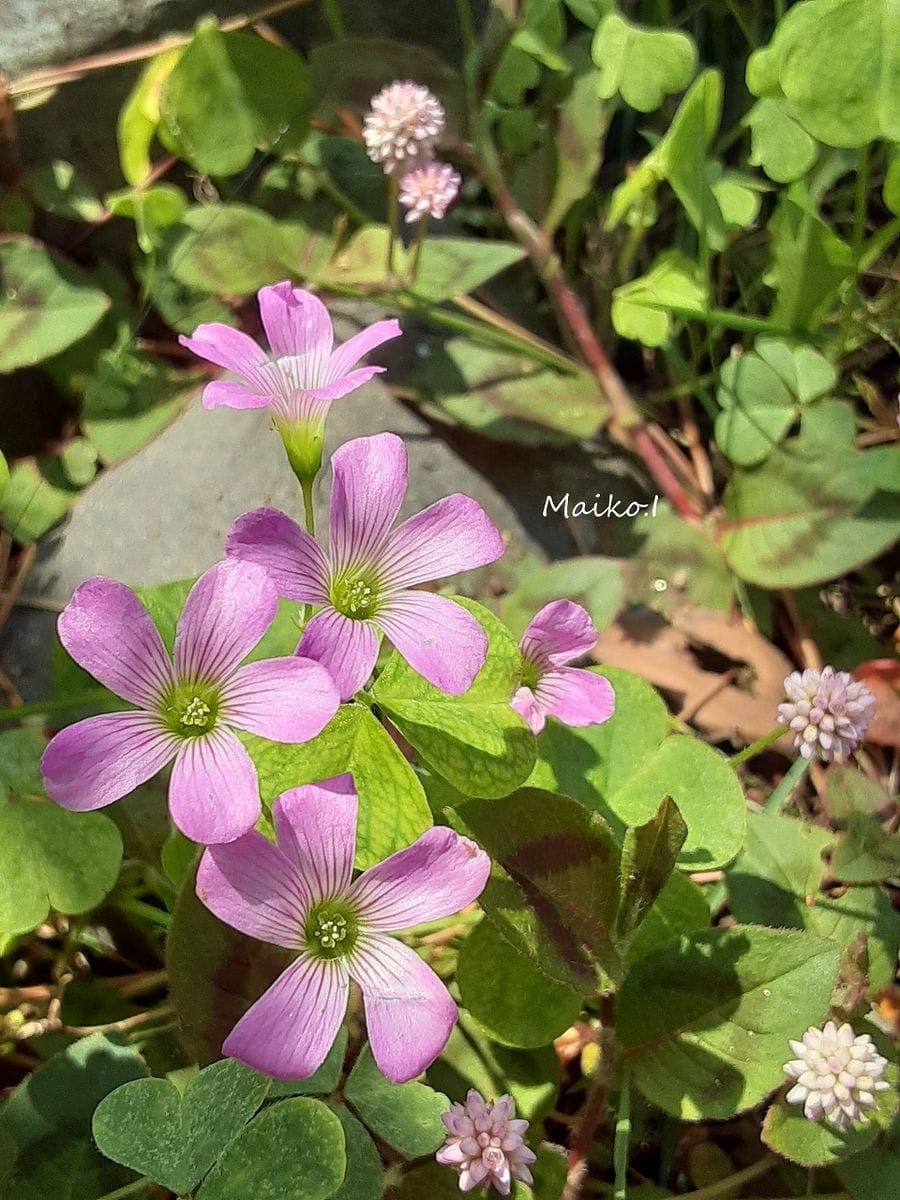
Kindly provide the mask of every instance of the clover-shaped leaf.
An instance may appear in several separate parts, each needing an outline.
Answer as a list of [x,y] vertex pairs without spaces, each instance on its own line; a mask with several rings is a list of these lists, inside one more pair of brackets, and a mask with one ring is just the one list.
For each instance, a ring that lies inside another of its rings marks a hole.
[[805,174],[814,163],[817,152],[816,142],[793,117],[783,99],[776,97],[764,97],[759,99],[747,115],[744,122],[751,130],[751,152],[749,160],[753,165],[761,166],[770,179],[780,183],[793,182]]
[[113,821],[102,813],[70,813],[40,795],[37,767],[44,742],[30,731],[16,730],[0,736],[0,933],[24,933],[45,919],[51,907],[65,913],[85,913],[98,905],[115,884],[122,859],[122,839]]
[[720,371],[718,397],[722,410],[716,421],[716,438],[720,448],[731,461],[741,466],[751,466],[762,462],[787,433],[795,421],[799,406],[826,394],[837,383],[834,368],[822,355],[809,347],[794,348],[779,339],[759,338],[752,352],[727,360]]
[[641,112],[650,112],[660,107],[666,95],[682,91],[689,83],[696,69],[697,54],[693,39],[681,32],[643,28],[628,21],[616,13],[608,13],[597,28],[592,47],[593,60],[599,69],[596,87],[601,98],[610,99],[618,92],[629,106]]
[[615,289],[612,302],[612,320],[617,333],[651,347],[666,346],[671,335],[674,314],[683,315],[703,312],[707,304],[707,290],[701,279],[698,266],[679,251],[665,251],[657,257],[648,273]]
[[748,85],[755,95],[784,96],[788,111],[811,136],[833,147],[860,147],[879,138],[900,141],[900,96],[896,84],[900,66],[900,30],[894,0],[810,0],[791,9],[777,27],[772,42],[751,56],[747,70]]
[[94,1113],[92,1128],[96,1144],[108,1158],[129,1167],[180,1195],[193,1191],[224,1149],[233,1141],[256,1112],[265,1097],[270,1081],[234,1060],[224,1060],[211,1065],[190,1079],[183,1093],[168,1079],[150,1078],[127,1083],[104,1098]]

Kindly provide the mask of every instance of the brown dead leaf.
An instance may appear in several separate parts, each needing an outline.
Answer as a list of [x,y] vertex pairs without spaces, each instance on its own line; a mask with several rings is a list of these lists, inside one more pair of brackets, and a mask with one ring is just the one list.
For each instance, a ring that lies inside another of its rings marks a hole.
[[[628,610],[603,632],[593,653],[596,661],[634,671],[667,694],[688,719],[716,741],[729,739],[738,744],[749,743],[772,731],[777,719],[776,707],[783,697],[783,681],[793,668],[787,658],[752,626],[741,618],[682,603],[670,615],[670,623],[646,607]],[[718,657],[728,662],[719,670],[702,663]],[[775,745],[788,752],[791,741],[785,737]]]
[[873,692],[876,702],[875,713],[866,734],[866,740],[885,746],[900,748],[900,661],[889,659],[877,659],[861,664],[853,673],[853,677],[864,683]]

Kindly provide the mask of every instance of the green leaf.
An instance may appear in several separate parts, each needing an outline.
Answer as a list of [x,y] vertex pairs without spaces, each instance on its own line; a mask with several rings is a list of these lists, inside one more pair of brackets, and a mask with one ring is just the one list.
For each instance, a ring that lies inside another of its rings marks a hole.
[[364,1127],[343,1105],[329,1103],[329,1107],[341,1123],[345,1137],[347,1165],[343,1182],[330,1200],[380,1200],[384,1190],[384,1174],[379,1153]]
[[900,492],[900,445],[884,445],[875,447],[867,452],[864,457],[859,457],[853,460],[852,467],[854,474],[863,482],[886,491]]
[[[685,600],[697,607],[730,613],[734,604],[734,578],[721,549],[708,530],[690,525],[675,514],[669,505],[654,505],[654,512],[638,516],[633,531],[645,539],[629,564],[629,598],[668,616]],[[660,591],[660,579],[666,587]]]
[[878,820],[864,813],[852,813],[848,830],[834,849],[831,865],[832,874],[841,881],[854,884],[873,883],[900,878],[900,835],[887,832]]
[[131,1081],[104,1098],[94,1113],[92,1124],[93,1138],[103,1154],[180,1195],[193,1191],[221,1153],[243,1129],[265,1099],[269,1080],[234,1060],[222,1060],[191,1077],[183,1092],[167,1080],[155,1078]]
[[615,692],[615,709],[611,718],[602,724],[575,729],[550,721],[538,739],[538,762],[527,782],[529,786],[562,793],[597,811],[606,798],[621,789],[640,764],[648,760],[661,744],[669,729],[668,711],[658,693],[643,678],[619,668],[591,668],[609,680]]
[[535,740],[522,718],[510,708],[510,701],[521,677],[521,656],[515,641],[496,617],[470,599],[453,598],[477,619],[488,636],[489,646],[486,662],[468,691],[458,696],[448,695],[421,678],[395,651],[373,689],[376,701],[408,741],[438,773],[463,793],[497,797],[507,795],[529,776],[535,759]]
[[[895,1117],[898,1107],[898,1073],[896,1061],[890,1061],[884,1078],[893,1086],[888,1090],[876,1093],[877,1105],[864,1122],[840,1132],[825,1121],[812,1121],[804,1116],[801,1106],[788,1104],[783,1093],[778,1097],[768,1110],[763,1123],[761,1138],[768,1147],[791,1161],[807,1167],[828,1166],[851,1157],[870,1146]],[[895,1060],[895,1051],[888,1039],[879,1037],[878,1049],[891,1060]]]
[[108,210],[116,215],[132,219],[135,223],[139,247],[146,254],[151,254],[163,244],[165,230],[181,221],[188,209],[188,199],[183,190],[174,185],[163,183],[142,189],[126,190],[109,194],[106,198]]
[[344,1179],[347,1163],[345,1135],[341,1121],[323,1102],[311,1099],[297,1098],[282,1101],[263,1110],[221,1154],[200,1189],[198,1200],[292,1200],[323,1200],[334,1195]]
[[104,292],[92,285],[88,277],[54,251],[32,240],[20,237],[11,237],[0,241],[0,283],[3,299],[0,309],[0,373],[8,373],[23,367],[32,366],[59,353],[91,331],[110,308],[110,299]]
[[823,854],[833,839],[830,832],[778,814],[765,812],[748,814],[746,841],[742,852],[726,873],[733,912],[738,920],[774,926],[805,928],[805,911],[818,896],[825,871]]
[[74,486],[81,487],[91,482],[95,476],[98,468],[98,454],[96,449],[87,438],[77,437],[66,443],[60,454],[60,463],[67,478]]
[[670,309],[694,311],[701,315],[708,305],[708,290],[698,265],[676,250],[668,250],[658,255],[648,273],[614,289],[612,299],[612,322],[618,334],[651,347],[667,346],[672,333],[673,321]]
[[794,8],[778,23],[771,45],[757,54],[764,60],[748,66],[748,84],[759,94],[760,87],[776,79],[791,115],[814,137],[833,147],[859,147],[880,138],[900,142],[900,105],[895,84],[900,68],[900,30],[894,0],[811,0]]
[[890,798],[882,787],[867,777],[859,768],[847,764],[835,763],[830,766],[826,775],[825,794],[830,812],[838,824],[845,823],[851,819],[854,813],[874,813],[886,808],[890,803]]
[[[805,413],[800,435],[778,446],[760,466],[735,472],[723,496],[726,519],[721,542],[731,568],[745,580],[768,588],[803,587],[842,575],[865,563],[891,545],[900,533],[900,503],[895,495],[877,491],[856,465],[867,457],[855,447],[852,415],[841,402],[821,401]],[[848,426],[833,427],[830,440],[820,435],[812,419],[815,413],[825,425],[833,416],[851,416]]]
[[163,86],[184,50],[180,46],[155,55],[143,70],[119,114],[117,126],[117,135],[120,161],[124,178],[133,186],[143,183],[151,169],[150,147],[160,119],[160,99]]
[[528,788],[499,800],[474,800],[459,804],[455,812],[461,824],[494,860],[494,871],[479,903],[504,939],[535,963],[546,976],[586,994],[596,989],[598,967],[615,979],[620,969],[613,943],[618,903],[619,853],[604,822],[571,799]]
[[661,894],[675,868],[678,855],[687,835],[687,827],[671,797],[665,796],[653,817],[645,824],[627,829],[623,844],[620,871],[620,894],[616,927],[616,940],[628,944],[639,929],[649,911]]
[[894,1200],[900,1189],[900,1119],[895,1119],[894,1124],[883,1139],[873,1146],[839,1165],[837,1169],[838,1176],[854,1200]]
[[0,501],[2,501],[4,493],[10,477],[10,471],[5,456],[0,451]]
[[772,282],[776,292],[776,302],[771,317],[775,324],[801,332],[817,328],[846,280],[854,271],[853,253],[849,245],[840,239],[818,214],[808,191],[801,183],[797,183],[781,195],[778,206],[769,223],[773,253]]
[[640,958],[666,942],[683,934],[689,934],[709,928],[710,922],[710,910],[705,893],[686,876],[676,872],[670,876],[652,907],[648,911],[634,939],[629,945],[626,956],[626,963],[629,967]]
[[35,738],[26,742],[21,730],[0,735],[0,932],[25,933],[43,921],[52,907],[63,913],[85,913],[98,905],[115,884],[122,859],[122,841],[115,824],[103,813],[71,813],[29,790],[18,795],[23,784],[37,783],[37,764],[43,746]]
[[834,369],[824,357],[810,347],[792,348],[788,343],[772,338],[759,338],[752,352],[725,361],[719,373],[718,401],[723,410],[716,419],[716,439],[721,449],[732,462],[744,466],[756,465],[764,460],[775,445],[779,443],[795,421],[799,405],[817,399],[835,386],[837,379]]
[[895,215],[900,215],[900,153],[895,149],[885,175],[883,187],[883,199],[886,207]]
[[29,187],[31,195],[37,206],[53,216],[75,221],[95,222],[105,214],[103,205],[90,185],[78,173],[72,164],[63,160],[55,160],[36,169],[29,175]]
[[308,71],[302,59],[293,51],[255,36],[237,32],[223,33],[212,24],[202,24],[163,82],[160,100],[160,121],[167,145],[194,168],[212,176],[234,175],[249,165],[258,146],[277,143],[297,149],[307,132],[312,100]]
[[284,790],[351,772],[359,799],[356,856],[356,866],[364,870],[411,843],[432,825],[429,808],[419,779],[388,732],[365,706],[351,704],[342,706],[334,718],[318,737],[302,745],[277,744],[247,735],[243,740],[258,770],[262,800],[270,805]]
[[79,493],[65,474],[57,458],[43,458],[16,463],[13,467],[2,496],[2,524],[19,542],[28,543],[37,540],[66,514]]
[[369,1129],[385,1142],[407,1158],[418,1158],[435,1151],[445,1139],[446,1131],[440,1118],[450,1107],[447,1097],[424,1084],[415,1081],[402,1084],[391,1083],[378,1070],[369,1048],[365,1045],[346,1083],[344,1093],[346,1099]]
[[697,69],[697,51],[693,40],[684,33],[645,28],[631,23],[614,11],[604,17],[597,28],[593,43],[593,59],[598,68],[597,91],[602,98],[610,99],[618,92],[629,106],[641,112],[650,112],[660,107],[666,95],[685,90]]
[[172,231],[173,240],[169,250],[169,263],[172,274],[177,281],[200,292],[228,295],[247,295],[263,286],[282,280],[301,259],[293,232],[264,212],[241,204],[230,203],[195,207],[186,212],[181,224]]
[[542,222],[543,229],[549,233],[557,229],[572,206],[589,194],[602,159],[604,140],[613,109],[602,102],[597,93],[596,77],[584,39],[579,38],[570,43],[565,52],[573,71],[571,89],[559,108],[555,141],[556,165],[556,180],[551,200]]
[[94,372],[86,379],[82,409],[84,431],[102,462],[108,464],[118,462],[136,452],[164,430],[184,407],[194,382],[177,375],[159,360],[133,350],[120,348],[103,351],[98,358]]
[[574,1023],[581,1010],[581,998],[577,991],[544,975],[531,960],[502,938],[494,926],[483,920],[466,938],[460,951],[456,975],[462,1002],[488,1036],[506,1045],[529,1048],[547,1045]]
[[177,1014],[181,1041],[190,1059],[204,1065],[219,1059],[223,1042],[241,1017],[289,964],[291,956],[287,951],[246,936],[219,921],[202,903],[195,893],[195,872],[191,871],[183,883],[172,915],[167,952],[171,998]]
[[525,251],[514,243],[471,238],[441,237],[427,239],[422,249],[417,275],[411,289],[414,294],[425,300],[435,303],[460,295],[469,293],[506,269],[521,261],[525,256]]
[[692,736],[667,737],[652,756],[618,790],[606,794],[605,801],[614,816],[626,824],[634,825],[652,818],[663,796],[672,796],[687,827],[687,835],[679,859],[681,869],[706,870],[723,866],[734,858],[744,842],[746,806],[742,790],[734,772],[723,755]]
[[802,177],[813,165],[817,156],[816,142],[791,115],[784,100],[776,97],[759,98],[744,120],[751,132],[751,146],[750,163],[762,167],[768,177],[777,183],[791,183]]
[[537,612],[548,603],[561,597],[576,601],[587,610],[594,625],[601,631],[611,624],[620,609],[624,596],[623,565],[616,559],[588,555],[543,565],[518,578],[515,588],[502,598],[502,614],[504,621],[516,637],[520,636]]
[[417,389],[424,399],[437,405],[439,413],[484,436],[532,444],[561,444],[594,436],[607,413],[595,379],[585,371],[564,375],[518,355],[483,346],[464,338],[453,338],[441,344],[408,373],[404,382]]
[[837,974],[840,949],[835,943],[803,934],[751,927],[707,930],[666,944],[634,963],[627,975],[617,1003],[617,1029],[623,1058],[644,1096],[671,1115],[686,1120],[726,1119],[758,1103],[781,1083],[788,1039],[823,1019]]
[[801,822],[773,814],[753,814],[748,821],[748,836],[744,851],[727,873],[732,912],[738,920],[801,929],[844,945],[852,943],[860,932],[867,936],[869,953],[869,979],[873,989],[887,982],[892,975],[900,942],[900,922],[884,892],[874,887],[854,887],[835,900],[819,893],[825,867],[820,856],[834,838],[828,831],[804,826]]
[[110,1042],[103,1034],[95,1034],[72,1043],[24,1081],[0,1109],[0,1153],[10,1158],[8,1177],[0,1164],[0,1194],[6,1200],[44,1200],[77,1196],[78,1200],[95,1200],[128,1183],[134,1176],[102,1158],[91,1141],[91,1117],[99,1102],[116,1087],[146,1075],[148,1069],[135,1049]]

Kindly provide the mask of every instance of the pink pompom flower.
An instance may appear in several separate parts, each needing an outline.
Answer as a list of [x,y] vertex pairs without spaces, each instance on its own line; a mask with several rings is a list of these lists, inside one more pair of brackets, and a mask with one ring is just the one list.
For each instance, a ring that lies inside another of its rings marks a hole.
[[130,589],[110,579],[96,576],[80,586],[58,620],[59,639],[74,661],[138,710],[98,715],[66,727],[48,743],[41,764],[47,794],[63,807],[75,811],[93,811],[122,798],[173,761],[168,800],[173,822],[189,839],[206,844],[237,839],[255,824],[261,808],[256,771],[249,756],[233,731],[233,727],[282,743],[302,743],[316,736],[336,713],[340,697],[323,666],[301,657],[278,658],[240,665],[273,622],[278,608],[278,594],[262,568],[232,560],[212,567],[193,586],[179,620],[171,659],[148,612]]
[[363,120],[363,139],[369,159],[382,164],[386,174],[400,173],[431,157],[435,141],[445,127],[445,112],[439,101],[427,88],[412,81],[395,81],[382,89],[370,102],[370,109]]
[[434,161],[417,167],[405,174],[400,181],[399,203],[408,210],[406,218],[407,223],[411,223],[423,217],[430,216],[438,219],[443,218],[449,205],[457,196],[461,182],[461,176],[448,164]]
[[795,735],[794,743],[803,758],[810,759],[816,754],[828,763],[838,756],[848,756],[861,744],[875,708],[875,697],[865,684],[852,680],[848,673],[826,666],[822,670],[810,669],[794,672],[785,679],[784,686],[787,699],[778,706],[778,715]]
[[800,1040],[790,1040],[790,1046],[796,1058],[784,1064],[784,1072],[794,1083],[786,1096],[787,1103],[803,1105],[804,1116],[815,1121],[823,1118],[836,1129],[845,1130],[858,1121],[865,1121],[877,1105],[876,1092],[890,1090],[890,1083],[882,1077],[889,1061],[878,1053],[869,1034],[856,1035],[849,1022],[837,1027],[833,1021],[828,1021],[822,1029],[810,1027]]
[[585,609],[569,600],[558,600],[548,604],[538,612],[523,635],[519,645],[523,660],[523,681],[512,700],[512,707],[523,716],[536,735],[543,730],[549,715],[565,724],[576,727],[602,723],[612,716],[615,705],[615,695],[608,680],[591,672],[566,665],[585,656],[596,645],[598,633]]
[[529,1123],[526,1119],[515,1119],[515,1103],[508,1094],[493,1103],[487,1103],[475,1089],[469,1089],[465,1105],[456,1102],[442,1120],[449,1134],[444,1146],[435,1155],[439,1163],[453,1167],[459,1173],[459,1190],[467,1192],[482,1184],[488,1191],[492,1187],[503,1196],[509,1196],[513,1179],[530,1185],[534,1180],[528,1166],[536,1161],[536,1155],[523,1142]]
[[387,433],[346,442],[332,456],[333,479],[327,551],[285,514],[267,507],[250,512],[236,520],[226,541],[227,555],[264,566],[282,596],[323,607],[306,626],[296,653],[322,663],[335,680],[343,699],[349,699],[366,683],[377,661],[381,633],[387,636],[412,667],[434,685],[452,695],[467,691],[485,661],[488,641],[480,625],[463,607],[444,597],[415,589],[415,585],[488,564],[503,555],[502,537],[478,503],[460,493],[448,496],[392,529],[409,484],[407,451],[400,437]]
[[457,1008],[443,983],[413,950],[389,935],[454,913],[476,899],[486,884],[491,860],[476,845],[447,828],[431,828],[414,843],[352,880],[358,803],[351,776],[345,776],[285,792],[273,806],[277,846],[255,831],[230,844],[209,847],[201,859],[196,886],[198,897],[220,920],[250,936],[300,953],[297,958],[241,1018],[224,1043],[222,1053],[272,1077],[302,1079],[316,1072],[333,1044],[346,1011],[351,979],[362,989],[370,1048],[381,1072],[393,1082],[409,1081],[428,1067],[443,1050],[457,1017]]
[[350,393],[384,370],[381,366],[357,367],[359,358],[402,332],[396,319],[377,321],[335,348],[332,319],[323,303],[313,294],[284,282],[260,289],[258,296],[260,314],[270,349],[268,353],[246,334],[221,323],[201,324],[191,337],[180,336],[179,342],[200,357],[234,374],[236,380],[215,380],[204,387],[202,403],[208,409],[222,406],[239,409],[269,408],[297,473],[314,475],[320,464],[325,422],[333,401]]

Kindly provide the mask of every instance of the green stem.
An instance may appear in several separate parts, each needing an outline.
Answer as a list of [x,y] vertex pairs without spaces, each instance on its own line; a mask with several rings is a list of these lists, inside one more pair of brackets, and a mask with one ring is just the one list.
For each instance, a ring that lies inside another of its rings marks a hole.
[[414,286],[417,277],[422,250],[425,241],[428,222],[428,215],[424,214],[419,220],[416,233],[415,243],[412,251],[409,274],[410,287]]
[[613,1157],[615,1179],[614,1200],[627,1200],[627,1174],[629,1159],[629,1145],[631,1128],[630,1077],[626,1070],[622,1076],[617,1114],[615,1125]]
[[870,171],[870,160],[869,145],[860,147],[854,194],[854,218],[852,244],[854,271],[853,277],[848,283],[844,306],[843,329],[843,344],[845,348],[851,331],[855,302],[858,293],[857,282],[860,270],[860,261],[866,238],[866,228]]
[[90,705],[92,702],[101,700],[109,696],[109,692],[104,688],[98,687],[85,690],[60,699],[33,702],[12,707],[0,709],[0,724],[17,720],[30,715],[52,713]]
[[744,1184],[749,1182],[766,1174],[779,1164],[780,1160],[773,1154],[769,1154],[748,1167],[714,1183],[691,1192],[681,1194],[677,1200],[716,1200],[720,1197],[731,1196]]
[[466,59],[477,50],[477,38],[469,0],[456,0],[456,4],[459,26]]
[[301,488],[303,497],[305,524],[306,530],[313,538],[315,535],[315,520],[313,498],[313,480],[305,476],[301,481]]
[[325,17],[332,35],[335,40],[342,40],[346,35],[346,30],[339,5],[338,0],[323,0],[324,11]]
[[394,265],[396,246],[399,236],[399,182],[395,175],[390,175],[388,186],[388,214],[389,236],[387,259],[387,275],[391,280],[394,275]]
[[142,1191],[146,1191],[147,1187],[151,1185],[153,1181],[150,1178],[144,1177],[104,1195],[100,1200],[126,1200],[126,1198],[138,1195]]
[[745,762],[766,750],[781,738],[789,729],[789,725],[780,725],[754,742],[743,750],[732,756],[729,760],[730,765],[735,768]]
[[797,785],[803,777],[809,766],[811,760],[798,756],[786,773],[767,801],[764,809],[769,812],[779,812],[789,799]]

